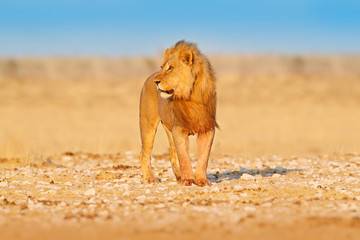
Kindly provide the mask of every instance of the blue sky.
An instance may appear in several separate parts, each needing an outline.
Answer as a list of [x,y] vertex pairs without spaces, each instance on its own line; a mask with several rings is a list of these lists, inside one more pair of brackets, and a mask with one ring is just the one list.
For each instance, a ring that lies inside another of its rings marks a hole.
[[360,1],[350,0],[285,0],[205,1],[171,0],[165,1],[111,0],[0,0],[0,56],[151,56],[156,55],[182,38],[199,44],[201,50],[209,54],[268,53],[360,53]]

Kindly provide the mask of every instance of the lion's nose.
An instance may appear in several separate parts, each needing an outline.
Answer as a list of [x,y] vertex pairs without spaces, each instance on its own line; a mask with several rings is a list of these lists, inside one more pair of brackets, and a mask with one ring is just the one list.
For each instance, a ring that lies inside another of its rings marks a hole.
[[156,84],[157,85],[161,82],[156,80],[155,82]]

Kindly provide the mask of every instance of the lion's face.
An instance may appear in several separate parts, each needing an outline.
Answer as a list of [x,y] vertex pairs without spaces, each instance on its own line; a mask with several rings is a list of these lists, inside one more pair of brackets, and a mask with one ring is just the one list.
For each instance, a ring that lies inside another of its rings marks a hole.
[[183,50],[167,49],[162,62],[161,69],[156,75],[154,79],[158,89],[161,93],[160,92],[161,97],[166,99],[170,98],[177,99],[189,99],[194,83],[195,79],[192,73],[193,55],[190,50]]

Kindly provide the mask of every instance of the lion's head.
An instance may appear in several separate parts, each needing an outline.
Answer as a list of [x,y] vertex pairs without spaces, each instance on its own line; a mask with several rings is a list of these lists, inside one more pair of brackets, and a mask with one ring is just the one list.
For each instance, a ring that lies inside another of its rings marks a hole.
[[198,58],[200,53],[198,51],[196,45],[184,41],[180,41],[172,47],[166,50],[162,62],[161,69],[155,76],[154,80],[157,85],[157,87],[161,92],[160,94],[162,98],[168,98],[188,100],[190,96],[193,89],[194,83],[197,77],[199,70],[199,62]]

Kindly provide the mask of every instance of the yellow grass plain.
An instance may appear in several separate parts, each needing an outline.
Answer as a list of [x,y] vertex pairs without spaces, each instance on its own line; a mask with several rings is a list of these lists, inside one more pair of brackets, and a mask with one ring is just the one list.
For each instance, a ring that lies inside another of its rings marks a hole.
[[[289,56],[265,55],[263,56],[214,56],[210,58],[217,73],[218,105],[217,119],[221,129],[217,132],[212,152],[224,154],[258,155],[267,154],[316,154],[336,152],[360,152],[360,56]],[[138,103],[142,84],[147,76],[159,69],[160,58],[131,59],[91,58],[58,58],[54,59],[0,59],[0,156],[6,157],[27,156],[34,158],[67,151],[84,151],[100,153],[127,151],[138,152],[140,146],[138,122]],[[159,127],[160,133],[156,139],[155,153],[163,153],[168,150],[164,131]]]
[[[360,220],[360,56],[356,55],[299,56],[283,55],[246,55],[240,56],[209,56],[217,74],[218,107],[217,118],[220,128],[216,133],[209,164],[209,176],[213,186],[203,188],[178,186],[171,171],[168,160],[168,142],[160,125],[155,143],[153,161],[156,174],[163,182],[157,186],[141,184],[139,156],[140,144],[138,121],[138,109],[141,87],[147,76],[159,69],[160,58],[117,59],[113,58],[42,58],[0,59],[0,239],[185,239],[327,239],[358,239]],[[196,161],[196,143],[192,137],[190,151],[193,167]],[[257,169],[265,169],[270,175],[260,175]]]

